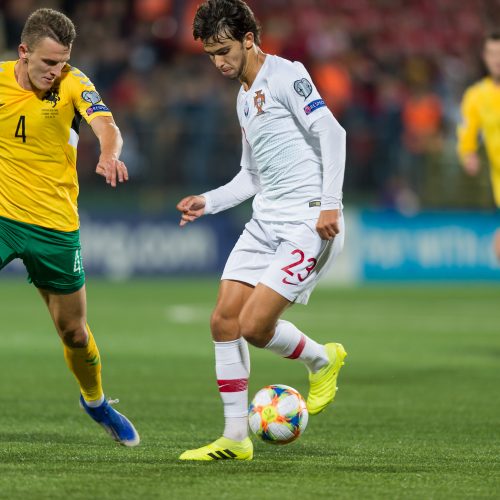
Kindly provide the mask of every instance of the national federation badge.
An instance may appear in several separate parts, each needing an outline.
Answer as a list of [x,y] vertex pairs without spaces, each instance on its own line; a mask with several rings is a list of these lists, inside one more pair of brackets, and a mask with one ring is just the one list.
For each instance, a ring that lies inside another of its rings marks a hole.
[[83,91],[81,95],[83,100],[90,103],[90,104],[94,105],[98,103],[102,100],[98,92],[94,91]]
[[305,78],[300,79],[302,80],[296,80],[294,83],[294,90],[301,96],[305,99],[312,93],[312,84]]
[[263,105],[265,104],[266,100],[265,94],[261,90],[257,90],[255,93],[254,100],[254,104],[257,109],[257,116],[260,115],[264,114],[265,112],[263,109]]

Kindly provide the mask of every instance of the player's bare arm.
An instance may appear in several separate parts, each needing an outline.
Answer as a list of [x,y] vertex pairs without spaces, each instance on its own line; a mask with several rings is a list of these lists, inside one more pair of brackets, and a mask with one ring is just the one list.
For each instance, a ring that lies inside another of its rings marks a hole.
[[325,210],[321,211],[316,226],[317,231],[320,236],[322,240],[330,240],[334,239],[336,235],[340,233],[340,226],[339,222],[341,215],[340,209],[334,209],[332,210]]
[[182,199],[177,205],[176,207],[182,214],[180,222],[181,227],[185,225],[189,222],[192,222],[203,215],[205,209],[206,201],[204,196],[196,195],[192,195]]
[[121,183],[128,180],[128,172],[126,166],[119,158],[123,143],[121,134],[112,117],[100,116],[91,121],[90,125],[93,131],[99,140],[101,152],[98,163],[96,167],[96,173],[106,178],[106,183],[116,188],[117,182]]

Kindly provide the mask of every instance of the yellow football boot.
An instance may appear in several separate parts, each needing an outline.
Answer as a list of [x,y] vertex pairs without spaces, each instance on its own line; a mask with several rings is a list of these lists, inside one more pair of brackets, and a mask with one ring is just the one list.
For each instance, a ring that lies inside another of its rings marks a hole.
[[248,437],[241,441],[236,441],[223,437],[221,437],[212,443],[200,448],[186,451],[180,455],[179,459],[182,460],[207,461],[232,459],[233,460],[252,460],[253,456],[253,446],[252,441]]
[[327,343],[325,347],[330,362],[317,372],[309,374],[310,389],[307,401],[307,407],[309,414],[314,415],[319,413],[325,409],[327,405],[333,401],[337,390],[336,383],[340,369],[344,364],[344,359],[347,354],[342,345],[335,343]]

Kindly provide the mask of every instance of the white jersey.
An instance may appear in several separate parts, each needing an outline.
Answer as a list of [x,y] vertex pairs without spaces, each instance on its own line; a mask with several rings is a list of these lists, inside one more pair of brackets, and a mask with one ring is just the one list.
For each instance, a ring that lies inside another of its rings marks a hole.
[[313,123],[323,116],[331,114],[314,85],[307,71],[301,63],[291,61],[268,54],[252,86],[246,91],[241,87],[237,100],[237,112],[243,135],[243,150],[241,166],[256,174],[259,180],[260,188],[253,201],[253,218],[271,221],[288,221],[317,219],[320,213],[323,184],[322,161],[319,139],[309,131]]

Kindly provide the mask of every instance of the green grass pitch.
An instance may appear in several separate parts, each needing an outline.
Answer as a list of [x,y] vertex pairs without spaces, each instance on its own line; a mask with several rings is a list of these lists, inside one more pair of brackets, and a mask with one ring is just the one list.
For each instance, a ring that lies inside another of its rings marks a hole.
[[[496,286],[463,285],[451,286],[378,286],[316,290],[308,306],[294,306],[285,316],[318,341],[341,341],[348,352],[335,403],[322,414],[311,418],[305,434],[295,443],[279,448],[256,441],[254,462],[183,463],[176,459],[184,449],[200,446],[220,436],[222,428],[222,410],[216,386],[208,321],[216,297],[217,279],[203,280],[138,281],[117,285],[91,279],[88,284],[89,320],[101,351],[106,395],[122,400],[117,407],[133,420],[142,437],[142,446],[130,450],[117,445],[77,407],[77,386],[64,363],[62,350],[43,305],[34,288],[22,280],[0,280],[0,499],[273,499],[289,498],[312,499],[421,499],[500,498],[500,287]],[[264,385],[275,382],[290,385],[307,395],[306,369],[300,364],[252,348],[251,395]]]

